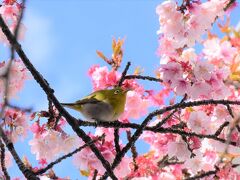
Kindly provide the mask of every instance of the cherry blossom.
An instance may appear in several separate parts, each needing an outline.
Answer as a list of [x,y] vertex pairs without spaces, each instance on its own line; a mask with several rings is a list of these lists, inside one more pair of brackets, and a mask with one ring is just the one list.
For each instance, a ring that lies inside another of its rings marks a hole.
[[189,159],[191,154],[187,147],[186,141],[185,143],[182,139],[178,139],[177,141],[173,142],[169,142],[167,146],[168,150],[166,151],[168,151],[168,155],[171,157],[177,157],[180,161],[184,161],[188,159],[188,157]]
[[[105,169],[102,165],[100,161],[90,149],[90,148],[87,147],[73,156],[73,162],[77,168],[78,167],[81,171],[86,172],[96,169],[98,170],[98,173],[102,175],[105,171]],[[113,162],[115,155],[115,149],[113,143],[113,141],[109,142],[110,141],[106,141],[102,144],[99,142],[97,142],[96,146],[99,148],[102,154],[107,161],[111,163]],[[130,165],[131,159],[125,156],[119,165],[114,171],[114,173],[118,176],[116,177],[122,178],[126,176],[130,173]]]
[[123,117],[123,119],[127,117],[130,118],[138,119],[140,117],[146,114],[147,113],[147,109],[151,104],[151,102],[147,99],[141,96],[142,95],[134,91],[129,91],[127,94],[127,98],[125,107],[125,111],[123,115],[119,118],[122,119]]
[[67,153],[76,145],[76,141],[75,137],[62,137],[61,133],[53,130],[49,130],[42,133],[41,136],[35,136],[31,141],[30,139],[29,144],[31,147],[31,152],[34,154],[36,154],[36,160],[45,159],[49,161],[54,160],[61,152]]
[[113,70],[111,71],[110,72],[106,66],[102,67],[100,67],[97,65],[90,68],[89,72],[88,72],[92,79],[93,85],[94,90],[104,89],[109,87],[112,86],[116,85],[120,77],[120,74]]
[[194,132],[201,133],[206,132],[210,132],[210,127],[211,123],[210,118],[205,114],[206,113],[202,111],[198,111],[196,112],[192,112],[190,115],[189,119],[187,123],[190,129],[191,128]]
[[[23,88],[24,84],[27,79],[30,79],[30,74],[29,76],[28,71],[20,59],[13,60],[12,67],[11,65],[10,71],[9,86],[8,84],[9,89],[8,94],[10,97],[16,97],[17,92],[18,92]],[[0,74],[4,74],[5,73],[8,66],[8,62],[2,62],[0,68]],[[5,88],[3,79],[0,79],[0,94],[1,96],[4,94]]]

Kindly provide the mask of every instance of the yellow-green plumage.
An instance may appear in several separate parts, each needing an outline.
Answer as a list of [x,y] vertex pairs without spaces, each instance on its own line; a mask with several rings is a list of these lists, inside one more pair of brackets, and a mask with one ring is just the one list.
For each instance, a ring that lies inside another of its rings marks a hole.
[[61,104],[65,106],[78,111],[82,113],[87,119],[87,120],[110,121],[116,121],[120,115],[124,112],[124,109],[126,101],[126,95],[128,90],[124,90],[120,87],[117,87],[113,89],[108,89],[96,91],[87,96],[80,100],[73,103],[63,103]]

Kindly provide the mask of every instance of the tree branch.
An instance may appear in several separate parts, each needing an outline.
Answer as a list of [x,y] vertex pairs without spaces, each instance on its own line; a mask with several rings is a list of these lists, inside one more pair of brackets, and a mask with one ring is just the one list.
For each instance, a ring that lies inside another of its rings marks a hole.
[[118,83],[118,87],[119,85],[120,87],[125,79],[125,77],[129,68],[131,64],[132,63],[128,62],[123,72],[122,71],[122,75]]
[[5,164],[5,148],[3,143],[1,139],[0,138],[0,142],[1,154],[1,165],[2,171],[4,174],[6,180],[10,180],[10,177],[7,171]]
[[5,134],[1,126],[0,127],[0,135],[6,146],[12,155],[16,163],[20,170],[27,179],[35,180],[39,180],[38,176],[37,178],[36,176],[31,170],[26,167],[20,158],[15,149],[13,144],[8,138]]
[[[51,99],[53,103],[58,110],[61,115],[64,116],[69,124],[79,137],[86,143],[87,143],[91,142],[91,138],[81,129],[77,126],[76,119],[71,116],[61,105],[57,98],[56,98],[54,94],[54,90],[50,87],[48,83],[32,64],[22,49],[20,44],[17,41],[15,37],[14,37],[5,23],[1,15],[0,16],[0,25],[4,34],[5,34],[7,38],[11,45],[12,45],[27,68],[30,71],[34,78],[38,83],[43,90],[45,92],[49,99]],[[112,179],[117,179],[113,172],[109,162],[105,160],[103,156],[96,146],[94,144],[90,144],[90,148],[101,162],[103,166],[107,171],[109,175]]]
[[163,82],[163,80],[158,78],[148,76],[136,75],[127,75],[126,74],[125,79],[139,79],[152,81],[159,82]]

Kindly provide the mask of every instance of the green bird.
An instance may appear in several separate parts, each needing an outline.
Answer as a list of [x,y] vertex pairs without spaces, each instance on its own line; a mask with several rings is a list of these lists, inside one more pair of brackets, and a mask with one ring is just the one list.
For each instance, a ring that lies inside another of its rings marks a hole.
[[88,121],[105,121],[110,122],[118,120],[119,116],[124,112],[124,109],[126,101],[126,97],[127,93],[130,90],[124,90],[120,87],[115,87],[117,88],[100,90],[94,92],[80,100],[77,101],[73,103],[62,103],[63,106],[73,109],[80,112]]

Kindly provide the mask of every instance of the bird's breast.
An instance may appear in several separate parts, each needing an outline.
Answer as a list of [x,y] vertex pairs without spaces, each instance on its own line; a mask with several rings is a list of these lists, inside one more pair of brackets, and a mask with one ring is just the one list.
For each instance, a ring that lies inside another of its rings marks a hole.
[[82,105],[82,107],[81,111],[85,118],[87,118],[87,120],[92,121],[100,120],[101,121],[113,121],[116,119],[113,119],[114,115],[114,111],[111,105],[107,103],[103,102],[99,102],[97,103],[91,103]]

